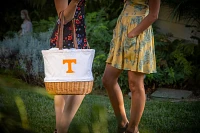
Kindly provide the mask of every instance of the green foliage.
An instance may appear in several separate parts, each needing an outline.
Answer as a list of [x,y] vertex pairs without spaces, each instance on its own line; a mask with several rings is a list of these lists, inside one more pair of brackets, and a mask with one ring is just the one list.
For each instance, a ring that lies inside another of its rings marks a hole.
[[97,12],[88,13],[86,17],[86,23],[87,27],[86,30],[88,41],[91,47],[93,47],[97,48],[99,52],[104,51],[104,52],[108,52],[109,48],[109,44],[112,37],[112,29],[114,28],[116,21],[116,19],[109,21],[107,16],[109,15],[103,10],[100,10]]
[[[192,87],[198,88],[200,85],[199,81],[200,77],[199,71],[200,66],[198,62],[200,61],[200,48],[199,44],[195,44],[188,42],[185,40],[170,40],[171,35],[164,35],[160,33],[155,33],[155,47],[157,67],[157,73],[151,74],[146,75],[145,82],[145,86],[152,86],[154,85],[162,87],[184,88],[189,89]],[[42,56],[40,51],[43,49],[49,49],[49,39],[52,32],[52,28],[57,18],[49,18],[49,20],[41,20],[40,22],[34,23],[34,27],[37,32],[30,35],[26,36],[19,37],[16,33],[13,33],[13,38],[10,36],[3,40],[0,44],[0,67],[5,69],[9,69],[16,70],[19,77],[30,83],[41,85],[43,85],[44,69]],[[94,89],[98,89],[100,90],[104,89],[102,82],[102,78],[104,71],[106,63],[107,55],[109,51],[110,47],[110,42],[112,38],[112,34],[117,20],[117,18],[110,20],[108,13],[103,10],[96,11],[98,12],[87,13],[86,17],[86,21],[87,29],[86,27],[87,36],[90,47],[96,50],[93,66],[94,84]],[[128,79],[127,72],[123,71],[119,79],[119,83],[124,93],[129,91],[128,83]],[[40,32],[46,30],[48,32]],[[154,28],[156,32],[156,27],[154,27]]]
[[49,17],[47,20],[43,19],[42,19],[39,21],[34,21],[32,22],[33,24],[34,33],[45,32],[49,30],[50,29],[55,26],[55,22],[57,21],[57,17]]
[[121,11],[123,7],[123,2],[122,2],[119,0],[118,1],[114,0],[96,0],[90,1],[92,0],[87,0],[86,3],[86,12],[89,13],[94,12],[98,12],[99,10],[103,10],[107,13],[109,20],[111,20],[117,17],[118,17],[118,16]]
[[194,89],[190,86],[194,87],[198,84],[196,83],[191,84],[190,81],[193,79],[195,72],[199,67],[200,66],[195,63],[196,61],[196,54],[194,54],[197,49],[198,49],[199,45],[191,43],[191,42],[184,40],[177,40],[179,39],[174,40],[170,40],[170,36],[159,33],[155,35],[156,58],[157,62],[157,73],[153,74],[150,74],[146,76],[145,82],[147,85],[151,85],[156,84],[157,86],[174,87],[172,88]]
[[43,85],[44,72],[44,68],[42,55],[41,50],[50,48],[49,47],[49,39],[52,32],[50,29],[48,32],[44,33],[39,33],[29,34],[21,36],[16,35],[12,38],[8,38],[0,42],[0,52],[1,50],[0,59],[0,63],[1,61],[0,67],[3,69],[10,69],[16,71],[17,76],[27,82],[32,84]]
[[[19,132],[22,133],[33,133],[30,129],[27,117],[27,115],[26,111],[25,106],[21,98],[17,95],[11,92],[10,92],[8,88],[5,89],[2,85],[2,83],[1,82],[0,91],[1,92],[0,99],[0,132],[3,133]],[[1,96],[4,95],[3,97]],[[13,100],[10,100],[11,99]],[[8,102],[9,101],[11,102]],[[16,111],[13,111],[14,110]]]

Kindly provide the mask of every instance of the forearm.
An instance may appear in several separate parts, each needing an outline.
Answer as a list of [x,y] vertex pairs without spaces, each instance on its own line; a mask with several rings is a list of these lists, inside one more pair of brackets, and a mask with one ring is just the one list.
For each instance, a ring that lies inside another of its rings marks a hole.
[[155,16],[149,15],[145,17],[141,22],[141,23],[136,26],[131,32],[131,36],[127,36],[129,37],[132,38],[130,37],[134,37],[140,34],[141,33],[154,23],[157,19],[157,17]]
[[64,11],[64,13],[65,23],[69,22],[72,18],[73,19],[76,9],[77,3],[78,5],[79,0],[71,0],[71,1],[68,6],[68,0],[54,0],[55,5],[58,16],[59,16],[60,12],[63,11]]
[[80,0],[72,0],[68,6],[64,11],[65,23],[66,23],[70,21],[72,21],[70,20],[74,18],[74,13],[75,15],[77,5],[79,1]]
[[160,0],[149,0],[149,13],[137,26],[133,29],[132,30],[129,34],[128,32],[128,37],[131,38],[132,38],[138,35],[148,28],[151,25],[157,20],[160,8]]

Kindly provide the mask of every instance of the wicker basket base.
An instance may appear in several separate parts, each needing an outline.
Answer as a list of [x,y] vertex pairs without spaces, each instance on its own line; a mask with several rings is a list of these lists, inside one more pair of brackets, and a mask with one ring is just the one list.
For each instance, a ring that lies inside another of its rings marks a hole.
[[92,91],[93,85],[93,81],[83,81],[79,82],[45,82],[45,87],[48,93],[54,95],[83,95],[88,94]]

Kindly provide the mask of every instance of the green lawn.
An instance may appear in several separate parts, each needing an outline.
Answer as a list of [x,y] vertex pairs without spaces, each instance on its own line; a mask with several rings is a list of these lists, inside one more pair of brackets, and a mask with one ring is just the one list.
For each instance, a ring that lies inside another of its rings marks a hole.
[[[0,87],[1,91],[0,98],[0,133],[7,132],[2,129],[7,129],[13,132],[29,132],[21,130],[19,127],[29,128],[32,132],[37,133],[53,133],[55,125],[55,118],[53,101],[53,97],[47,94],[44,88],[33,86],[28,85],[17,79],[4,75],[0,75]],[[140,124],[140,133],[200,133],[200,101],[194,101],[172,102],[169,100],[148,100],[146,104],[145,110]],[[95,93],[91,93],[93,94],[87,95],[77,113],[71,124],[70,128],[69,133],[116,133],[116,122],[113,111],[108,98],[106,95],[98,95]],[[129,115],[130,99],[125,96],[125,105],[128,117]]]

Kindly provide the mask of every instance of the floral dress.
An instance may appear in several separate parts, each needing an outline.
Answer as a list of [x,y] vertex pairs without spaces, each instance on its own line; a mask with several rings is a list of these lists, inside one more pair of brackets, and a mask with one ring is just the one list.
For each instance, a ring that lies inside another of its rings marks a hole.
[[148,15],[149,11],[149,7],[147,1],[148,0],[127,0],[121,13],[119,17],[118,18],[116,26],[114,30],[113,31],[113,37],[110,43],[110,50],[106,62],[114,67],[118,69],[128,70],[147,74],[156,72],[156,62],[154,44],[154,38],[152,26],[150,26],[136,37],[132,38],[128,38],[127,36],[129,32],[133,29]]
[[[79,49],[84,49],[88,48],[85,27],[86,29],[85,22],[85,0],[80,0],[80,1],[77,6],[74,18],[75,24],[76,37]],[[72,21],[71,21],[64,25],[63,34],[63,47],[64,49],[68,48],[74,48],[72,26]],[[57,43],[58,43],[58,34],[59,20],[58,20],[53,31],[52,35],[50,39],[50,48],[55,48]]]

